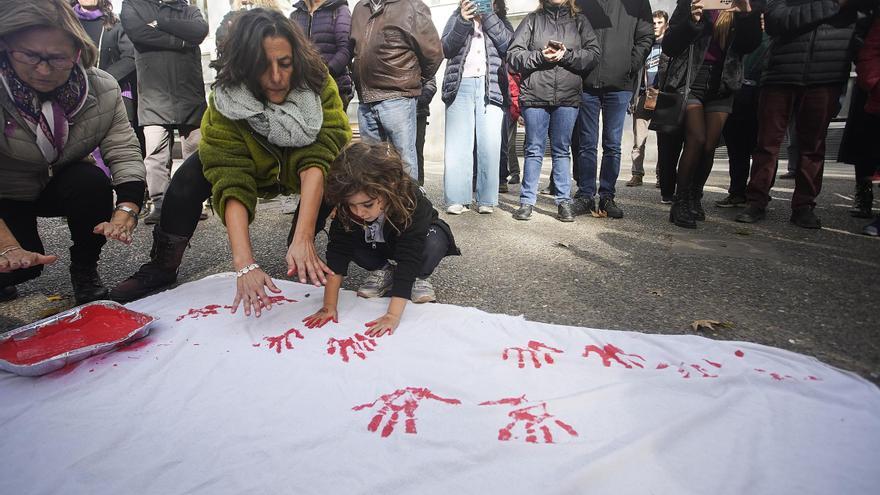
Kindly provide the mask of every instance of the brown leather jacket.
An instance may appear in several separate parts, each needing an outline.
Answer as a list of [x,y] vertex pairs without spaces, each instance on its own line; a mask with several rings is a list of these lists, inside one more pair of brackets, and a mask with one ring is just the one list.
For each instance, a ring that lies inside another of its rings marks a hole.
[[372,103],[398,97],[416,97],[421,94],[422,82],[433,78],[443,59],[441,44],[428,7],[421,0],[384,0],[379,9],[373,12],[370,0],[362,0],[353,8],[351,32],[353,77],[361,103]]

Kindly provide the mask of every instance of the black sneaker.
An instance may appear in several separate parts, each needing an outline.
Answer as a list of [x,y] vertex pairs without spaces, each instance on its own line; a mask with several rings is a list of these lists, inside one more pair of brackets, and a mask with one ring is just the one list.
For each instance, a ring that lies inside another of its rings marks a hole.
[[531,216],[533,208],[533,205],[521,204],[518,210],[513,213],[513,218],[517,220],[529,220]]
[[562,222],[574,222],[573,203],[569,201],[558,204],[558,210],[557,219]]
[[520,175],[518,174],[512,174],[509,180],[508,179],[508,184],[512,184],[511,185],[520,183]]
[[721,200],[714,202],[715,206],[721,208],[746,207],[746,199],[745,197],[732,194],[728,194],[728,196]]
[[800,227],[810,229],[821,229],[821,223],[819,219],[815,214],[812,207],[801,207],[793,210],[790,220],[791,222]]
[[616,205],[613,197],[601,197],[598,206],[598,216],[618,219],[624,216],[622,209]]
[[499,193],[508,193],[509,191],[509,187],[507,182],[501,182],[499,185]]
[[686,198],[676,198],[674,201],[670,210],[669,221],[682,228],[695,229],[697,226],[693,213],[690,207],[690,200]]
[[576,197],[573,201],[572,206],[572,213],[577,216],[578,215],[591,214],[597,211],[595,200],[591,198]]
[[762,208],[752,205],[748,205],[744,211],[740,214],[735,217],[735,222],[746,223],[755,223],[766,218],[766,210]]
[[661,196],[660,204],[664,204],[669,205],[673,203],[675,197],[671,196]]

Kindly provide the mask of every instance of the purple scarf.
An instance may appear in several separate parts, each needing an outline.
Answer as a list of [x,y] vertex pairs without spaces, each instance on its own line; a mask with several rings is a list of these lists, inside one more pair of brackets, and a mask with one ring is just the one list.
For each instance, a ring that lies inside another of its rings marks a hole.
[[103,12],[99,9],[92,10],[88,10],[84,9],[77,3],[74,7],[74,11],[79,19],[84,20],[95,20],[100,18],[104,16]]
[[88,91],[88,81],[80,64],[74,66],[67,82],[46,95],[47,99],[43,102],[35,90],[20,80],[11,65],[4,51],[0,57],[0,79],[14,104],[20,116],[24,119],[36,136],[36,143],[48,163],[53,163],[60,157],[67,142],[70,119],[78,113],[84,105]]

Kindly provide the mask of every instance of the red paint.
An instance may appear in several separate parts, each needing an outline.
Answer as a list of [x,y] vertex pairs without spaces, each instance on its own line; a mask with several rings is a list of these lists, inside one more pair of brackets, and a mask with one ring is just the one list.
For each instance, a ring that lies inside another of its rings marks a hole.
[[349,351],[362,360],[366,359],[366,353],[375,350],[377,344],[375,339],[367,337],[357,332],[354,336],[340,340],[332,337],[327,341],[327,355],[334,355],[338,350],[343,362],[349,362],[350,358]]
[[[629,369],[635,366],[639,368],[644,368],[643,364],[636,362],[633,358],[637,358],[643,362],[646,360],[643,357],[638,355],[625,353],[620,349],[611,344],[606,344],[603,348],[593,345],[585,346],[583,357],[589,357],[590,353],[594,352],[600,356],[605,367],[610,367],[612,360],[620,364]],[[621,355],[625,357],[628,363],[621,359]]]
[[703,378],[717,378],[718,376],[719,375],[714,375],[709,373],[709,372],[699,365],[697,364],[693,364],[690,366],[701,374]]
[[282,343],[286,349],[290,350],[294,349],[294,347],[290,340],[291,335],[299,339],[305,339],[300,331],[294,328],[291,328],[281,335],[277,336],[264,337],[265,341],[269,342],[269,348],[270,350],[274,348],[279,355],[282,351]]
[[453,405],[460,405],[461,401],[457,399],[449,399],[438,396],[426,388],[414,387],[408,387],[382,396],[372,402],[353,407],[353,412],[375,407],[377,403],[382,402],[382,406],[368,424],[367,431],[376,432],[384,419],[390,414],[387,422],[381,433],[382,438],[390,436],[401,417],[402,411],[405,423],[405,432],[409,434],[417,434],[415,412],[419,405],[420,401],[427,399],[438,401]]
[[773,372],[769,374],[774,380],[779,381],[783,381],[785,378],[780,375],[780,374]]
[[[578,437],[577,433],[572,426],[558,419],[553,419],[555,415],[549,414],[546,402],[541,402],[536,404],[512,410],[508,414],[512,421],[499,430],[498,441],[507,441],[523,437],[526,443],[555,443],[551,428],[558,427],[573,437]],[[515,398],[508,398],[480,403],[479,405],[497,405],[506,404],[518,406],[528,402],[525,395]],[[518,427],[521,436],[517,436],[513,430]]]
[[48,376],[57,377],[65,376],[73,372],[76,368],[82,364],[82,361],[78,361],[76,362],[70,363],[52,373]]
[[657,369],[665,369],[669,367],[670,366],[666,363],[659,363],[656,368]]
[[[128,345],[121,347],[116,351],[121,352],[131,352],[138,351],[151,344],[152,344],[153,340],[149,338],[145,338],[136,341]],[[106,358],[104,355],[101,359],[102,360]]]
[[252,344],[252,347],[259,347],[262,345],[259,343],[256,343]]
[[709,360],[705,359],[702,360],[704,361],[710,365],[717,368],[721,368],[723,366],[719,363],[713,362]]
[[200,308],[192,308],[186,313],[177,317],[176,321],[180,321],[186,318],[195,319],[201,318],[213,315],[218,315],[220,309],[226,309],[231,312],[233,306],[223,306],[215,304],[211,304]]
[[814,376],[809,376],[805,379],[811,381],[821,381],[823,380],[819,378]]
[[754,370],[760,373],[763,373],[767,371],[763,369],[762,369],[755,368]]
[[58,355],[85,347],[117,341],[127,337],[132,331],[143,326],[153,319],[151,317],[125,309],[96,305],[85,307],[76,314],[39,328],[32,334],[20,339],[10,338],[0,343],[0,358],[16,365],[27,365],[34,364]]
[[503,352],[502,359],[507,361],[511,350],[517,352],[518,368],[525,368],[525,355],[529,356],[534,367],[541,368],[541,363],[538,357],[539,353],[544,352],[543,356],[546,364],[554,364],[554,360],[550,352],[557,353],[562,353],[565,351],[548,346],[541,342],[532,340],[527,343],[527,348],[513,347],[506,348]]
[[744,352],[740,350],[738,350],[734,352],[735,356],[742,358],[744,356]]

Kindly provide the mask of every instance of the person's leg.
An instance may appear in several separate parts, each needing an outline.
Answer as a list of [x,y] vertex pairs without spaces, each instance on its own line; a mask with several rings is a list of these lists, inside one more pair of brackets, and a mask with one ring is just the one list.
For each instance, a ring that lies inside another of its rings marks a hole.
[[578,170],[577,178],[578,190],[575,197],[585,199],[592,199],[596,191],[597,165],[597,149],[599,137],[599,116],[601,104],[600,96],[587,92],[582,93],[577,125],[579,129],[579,139],[576,166]]
[[[633,147],[631,152],[632,166],[632,173],[633,179],[637,178],[641,179],[645,176],[644,165],[645,150],[649,130],[648,128],[649,120],[645,119],[642,115],[638,114],[633,116],[633,134],[634,138]],[[631,181],[633,186],[641,185],[641,180],[637,181]]]
[[602,148],[603,152],[600,176],[599,196],[603,198],[607,197],[614,198],[616,191],[616,182],[619,176],[621,157],[621,143],[627,108],[632,97],[632,91],[611,91],[603,94],[601,98],[603,128],[602,133]]
[[509,110],[503,109],[503,115],[501,129],[501,142],[499,164],[499,185],[501,186],[506,185],[510,172],[508,168],[508,161],[509,145],[508,141],[509,137],[510,117]]
[[670,210],[670,221],[683,228],[695,228],[696,224],[691,208],[692,190],[698,167],[704,151],[706,139],[705,130],[705,115],[702,103],[690,101],[687,106],[684,121],[684,148],[678,164],[676,192],[674,202]]
[[519,183],[521,179],[520,172],[520,166],[518,158],[516,143],[518,131],[518,122],[512,119],[508,132],[508,169],[512,183]]
[[703,189],[710,175],[714,162],[715,151],[720,141],[721,133],[724,127],[728,114],[726,111],[710,111],[705,114],[706,128],[706,140],[704,150],[696,171],[691,192],[691,209],[694,215],[695,219],[701,221],[705,220],[705,212],[702,206],[701,200],[703,196]]
[[[799,92],[798,88],[790,86],[766,86],[761,89],[758,106],[758,140],[752,155],[752,163],[749,180],[746,191],[749,209],[754,211],[743,213],[755,213],[759,215],[766,208],[769,201],[769,193],[774,177],[779,149],[784,137],[790,116],[798,98]],[[744,217],[740,221],[749,221]]]
[[361,139],[365,142],[378,142],[384,139],[381,131],[375,107],[379,103],[368,103],[360,102],[358,106],[358,128]]
[[424,147],[428,115],[417,115],[416,144],[416,149],[418,164],[418,181],[419,185],[424,185]]
[[[787,172],[784,176],[784,178],[795,178],[799,163],[799,159],[800,151],[798,143],[798,133],[796,125],[796,119],[790,119],[786,133],[789,139],[787,150],[788,157],[787,164]],[[798,111],[796,108],[795,113]]]
[[423,279],[427,279],[433,272],[449,251],[450,246],[452,242],[444,229],[436,225],[431,225],[428,230],[423,250],[422,263],[418,278]]
[[726,122],[722,133],[724,137],[729,157],[729,165],[730,185],[728,191],[732,203],[718,206],[738,206],[744,202],[746,185],[751,164],[751,155],[757,140],[757,105],[758,89],[753,86],[744,86],[737,95],[734,101],[733,111]]
[[524,220],[530,215],[530,207],[535,205],[541,168],[550,121],[550,115],[548,109],[540,107],[528,107],[521,110],[525,121],[525,154],[522,183],[520,195],[520,205],[528,205],[529,213],[523,212]]
[[452,103],[446,107],[446,113],[444,139],[444,200],[454,214],[462,212],[455,205],[467,207],[471,204],[472,196],[472,169],[475,121],[475,86],[473,82],[474,78],[463,78],[457,94]]
[[657,133],[658,147],[658,161],[657,166],[659,170],[660,178],[661,199],[665,199],[671,201],[674,195],[677,177],[677,166],[683,146],[683,133]]
[[[22,249],[33,252],[45,254],[45,250],[38,233],[37,222],[37,203],[30,201],[17,201],[5,199],[0,199],[0,217],[6,225]],[[16,270],[8,273],[0,273],[0,298],[8,300],[17,296],[13,286],[38,277],[43,269],[43,265],[38,265],[29,268]]]
[[800,152],[796,174],[795,188],[791,204],[793,212],[801,209],[812,210],[815,206],[815,199],[821,191],[824,166],[827,128],[837,109],[837,103],[841,89],[838,85],[806,87],[796,115],[796,126],[798,146]]
[[369,272],[364,282],[357,290],[357,296],[365,298],[383,297],[393,286],[393,277],[394,267],[387,262],[390,256],[387,244],[378,244],[379,248],[375,249],[358,242],[353,245],[352,261],[359,266]]
[[483,206],[493,207],[498,204],[499,175],[496,166],[500,159],[501,140],[503,117],[503,111],[501,107],[495,105],[484,103],[484,85],[480,77],[480,89],[476,92],[477,98],[475,108],[476,112],[475,117],[476,141],[478,152],[477,166],[478,164],[477,185],[475,199],[478,207]]
[[137,272],[114,288],[110,293],[111,300],[126,302],[137,299],[174,282],[186,248],[198,224],[203,202],[211,196],[212,186],[204,176],[201,162],[198,153],[193,153],[183,163],[172,179],[165,196],[165,203],[159,224],[153,229],[153,242],[150,253],[150,261],[140,267]]
[[146,169],[146,181],[150,197],[156,210],[161,210],[163,197],[170,180],[170,171],[172,160],[173,131],[163,126],[152,125],[144,127],[146,151],[144,162]]
[[[198,152],[198,148],[201,137],[200,127],[182,126],[177,129],[181,139],[182,155],[182,160],[185,160],[194,153]],[[172,176],[179,169],[180,165],[176,166],[172,165]]]
[[418,180],[418,166],[416,154],[416,98],[394,98],[382,102],[376,105],[379,117],[379,123],[388,139],[395,147],[400,154],[406,170],[413,179]]
[[570,142],[573,128],[578,117],[578,107],[557,107],[551,111],[549,131],[552,161],[552,173],[557,191],[555,199],[555,204],[569,203],[571,199],[570,191],[571,187],[570,166]]

